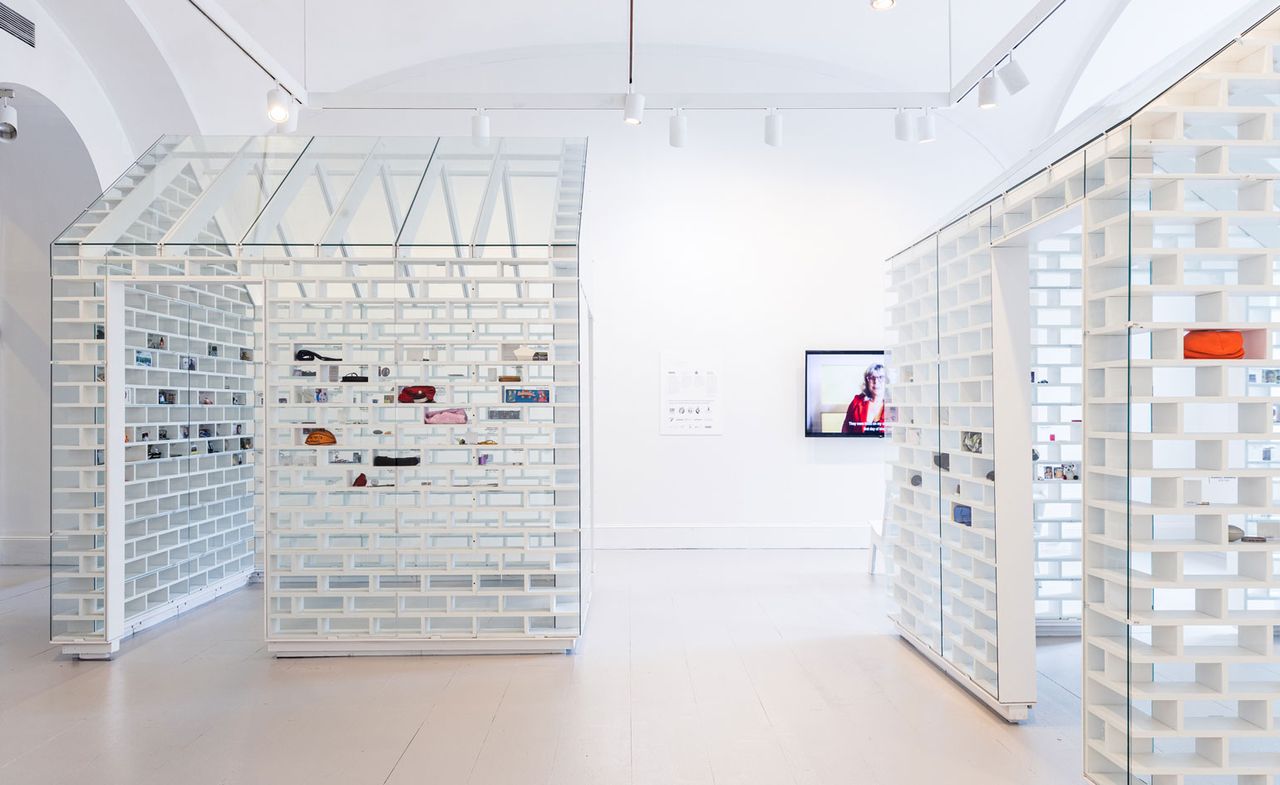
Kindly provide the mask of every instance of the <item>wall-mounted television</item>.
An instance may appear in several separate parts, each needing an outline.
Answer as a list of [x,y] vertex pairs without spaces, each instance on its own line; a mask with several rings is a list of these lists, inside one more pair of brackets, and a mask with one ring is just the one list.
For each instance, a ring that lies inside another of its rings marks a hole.
[[889,366],[884,350],[807,350],[805,356],[805,437],[820,437],[883,438],[894,417],[888,401]]

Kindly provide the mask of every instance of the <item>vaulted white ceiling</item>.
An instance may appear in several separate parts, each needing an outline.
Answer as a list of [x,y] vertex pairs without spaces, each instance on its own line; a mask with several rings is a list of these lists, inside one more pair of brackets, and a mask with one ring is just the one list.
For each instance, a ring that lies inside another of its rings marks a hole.
[[[429,94],[460,96],[461,103],[486,94],[619,94],[627,77],[627,3],[622,0],[486,0],[482,2],[406,2],[402,0],[195,0],[231,23],[243,43],[312,95],[360,101]],[[874,12],[866,0],[636,0],[636,88],[646,93],[745,95],[946,92],[995,50],[999,42],[1045,0],[900,0],[891,12]],[[1266,0],[1067,0],[1018,48],[1018,60],[1033,80],[1030,88],[988,112],[977,110],[971,97],[940,114],[941,133],[967,140],[969,151],[1004,169],[1046,140],[1055,130],[1184,49],[1274,5]],[[268,130],[262,103],[270,79],[186,0],[33,0],[48,9],[97,72],[133,141],[167,132],[256,133]],[[432,134],[465,132],[465,112],[437,114],[440,123],[362,129],[357,110],[337,110],[340,121],[314,124],[316,130]],[[862,122],[891,133],[890,109],[860,113],[813,111],[791,122],[841,126]],[[543,134],[583,135],[591,128],[570,112],[559,125],[541,124]],[[319,100],[304,111],[302,131],[327,112]],[[524,133],[517,122],[502,122],[494,133]]]
[[[1037,0],[903,0],[890,12],[874,12],[864,0],[753,0],[708,2],[637,0],[635,9],[636,81],[652,91],[758,90],[753,79],[774,67],[772,89],[866,90],[874,88],[940,91],[950,86],[952,73],[962,74],[1032,7]],[[482,68],[484,75],[462,73],[458,65],[526,64],[545,57],[566,66],[542,72],[534,87],[542,92],[620,89],[627,77],[628,3],[624,0],[557,0],[540,3],[500,0],[477,3],[406,3],[401,0],[368,0],[357,5],[343,0],[301,0],[266,3],[249,0],[219,0],[224,8],[313,91],[340,91],[365,82],[405,89],[437,67],[467,81],[463,87],[510,91],[518,85],[494,77],[501,68]],[[589,61],[599,66],[585,71],[572,65]]]

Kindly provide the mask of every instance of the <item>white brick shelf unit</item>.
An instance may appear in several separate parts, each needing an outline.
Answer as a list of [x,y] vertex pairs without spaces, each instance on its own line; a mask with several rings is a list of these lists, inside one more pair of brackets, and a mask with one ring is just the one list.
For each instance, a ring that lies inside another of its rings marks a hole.
[[[123,486],[108,486],[108,529],[123,525],[122,558],[124,621],[130,633],[160,621],[193,604],[244,584],[252,568],[253,510],[253,306],[243,286],[218,284],[158,285],[111,283],[108,290],[106,331],[108,350],[107,401],[108,465],[114,465],[123,449]],[[112,400],[124,397],[123,420],[117,424]],[[123,445],[114,437],[123,428]],[[111,492],[120,491],[118,508]]]
[[[1025,558],[1028,568],[1017,584],[998,583],[997,612],[1004,615],[1006,597],[1017,592],[1044,603],[1045,549],[1014,556],[1006,547],[1004,520],[1018,518],[1071,569],[1081,554],[1084,768],[1088,780],[1104,785],[1274,785],[1280,782],[1280,430],[1280,151],[1275,129],[1280,107],[1280,19],[1273,17],[1252,28],[1137,114],[938,234],[940,339],[973,331],[945,325],[950,302],[980,303],[984,293],[976,260],[991,255],[993,292],[999,296],[1002,264],[1019,262],[1029,275],[1021,294],[1030,300],[1028,367],[1049,382],[1042,385],[1008,375],[997,328],[993,366],[999,463],[1008,449],[998,401],[1005,382],[1033,391],[1034,444],[1042,463],[1065,465],[1078,453],[1082,485],[1059,481],[1045,494],[1042,467],[1029,483],[1025,456],[1020,470],[996,471],[996,579]],[[903,452],[894,468],[897,503],[890,506],[895,559],[919,563],[933,551],[932,541],[912,535],[901,478],[912,470]],[[1188,333],[1200,330],[1240,333],[1245,355],[1235,358],[1187,358],[1183,347]],[[999,687],[1004,690],[1009,636],[1028,634],[1036,625],[1028,617],[1009,627],[1002,619],[995,634]],[[909,251],[889,262],[898,301],[893,319],[909,326],[902,304],[910,301]],[[974,362],[963,346],[940,346],[940,416],[947,417],[949,364]],[[1063,586],[1054,603],[1036,609],[1040,624],[1071,621],[1074,600]],[[1080,515],[1082,551],[1075,551],[1071,529],[1045,530],[1044,523]],[[987,210],[990,235],[968,246],[964,232]],[[954,607],[943,603],[938,638],[945,642]],[[1029,487],[1024,502],[1000,493],[1010,482]],[[936,649],[931,656],[955,676],[963,667]],[[970,278],[945,273],[952,260],[964,260]],[[915,596],[899,579],[893,589],[899,605]],[[902,609],[898,624],[919,648],[921,635],[906,628]],[[939,583],[949,586],[945,541]],[[897,350],[907,350],[909,333],[899,332]],[[1015,499],[1015,513],[1000,505],[1001,498]],[[1034,650],[1019,651],[1033,667]]]
[[1080,228],[1076,225],[1060,235],[1036,242],[1030,249],[1031,339],[1033,446],[1032,477],[1036,559],[1035,574],[1037,630],[1041,634],[1079,635],[1082,612],[1082,477],[1083,437],[1082,374],[1082,260]]
[[[109,656],[139,613],[159,620],[159,601],[217,576],[172,577],[164,560],[206,549],[226,557],[238,580],[254,568],[253,522],[261,519],[268,647],[278,655],[567,650],[576,645],[589,595],[581,532],[589,522],[589,489],[582,486],[584,395],[577,256],[586,149],[584,140],[495,140],[483,146],[451,138],[165,137],[54,244],[54,641],[83,656]],[[200,539],[174,542],[158,522],[183,517]],[[401,388],[434,385],[435,403],[398,403]],[[467,424],[426,424],[425,410],[464,410]],[[122,504],[147,519],[119,527],[113,509]],[[308,432],[333,433],[336,444],[306,444]],[[138,386],[132,398],[112,392],[119,379]],[[124,589],[116,588],[112,565],[123,557]],[[106,351],[118,332],[122,352]]]
[[937,272],[937,240],[932,237],[890,260],[889,289],[896,301],[889,314],[894,337],[889,349],[891,403],[896,411],[896,421],[890,431],[897,457],[890,470],[885,536],[892,546],[889,552],[895,566],[893,581],[894,620],[902,631],[936,653],[941,653],[941,567],[940,474],[933,457],[938,454]]
[[[1247,33],[1136,115],[1109,152],[1107,186],[1089,206],[1086,254],[1086,598],[1086,749],[1088,773],[1102,783],[1273,785],[1280,780],[1280,660],[1274,643],[1280,620],[1274,598],[1280,583],[1280,460],[1276,416],[1278,386],[1266,383],[1280,367],[1280,203],[1277,199],[1280,92],[1280,20],[1273,19]],[[1240,331],[1246,352],[1240,359],[1186,359],[1183,339],[1192,330]],[[1266,541],[1232,542],[1229,526]]]
[[898,301],[891,314],[897,333],[891,351],[896,375],[894,397],[899,424],[892,431],[899,452],[892,469],[888,530],[893,543],[895,618],[902,636],[1007,720],[1025,720],[1035,694],[1033,658],[1022,656],[1034,648],[1033,603],[1019,576],[1031,576],[1030,483],[997,483],[997,477],[1025,473],[1030,447],[1029,333],[1026,265],[1002,259],[991,243],[993,212],[983,208],[891,260],[890,284]]

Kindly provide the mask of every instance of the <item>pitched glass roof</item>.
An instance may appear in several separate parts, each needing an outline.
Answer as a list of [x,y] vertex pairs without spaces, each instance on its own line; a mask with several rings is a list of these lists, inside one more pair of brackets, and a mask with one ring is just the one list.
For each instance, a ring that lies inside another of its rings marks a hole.
[[522,249],[577,245],[582,203],[586,139],[493,139],[481,145],[468,138],[404,137],[317,137],[278,135],[274,136],[169,136],[162,138],[54,242],[59,245],[78,244],[89,254],[110,247],[148,254],[233,256],[307,247],[320,256],[405,248],[493,249],[516,256]]

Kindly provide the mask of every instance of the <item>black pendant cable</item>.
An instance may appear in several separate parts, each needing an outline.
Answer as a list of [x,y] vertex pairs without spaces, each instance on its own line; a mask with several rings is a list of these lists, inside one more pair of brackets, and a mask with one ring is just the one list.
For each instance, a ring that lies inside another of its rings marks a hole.
[[634,76],[634,0],[629,0],[628,60],[628,76],[627,89],[624,100],[624,119],[626,123],[633,125],[639,125],[643,118],[645,100],[643,95],[635,92],[633,88]]

